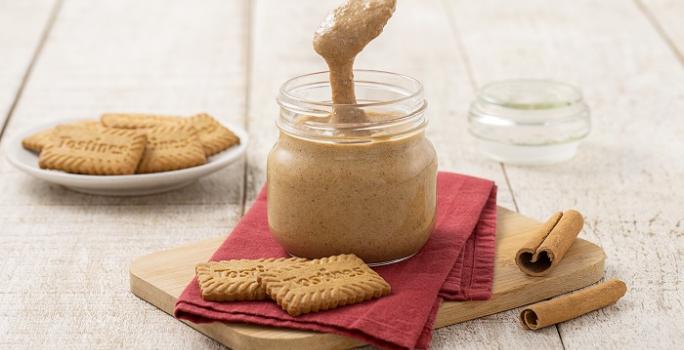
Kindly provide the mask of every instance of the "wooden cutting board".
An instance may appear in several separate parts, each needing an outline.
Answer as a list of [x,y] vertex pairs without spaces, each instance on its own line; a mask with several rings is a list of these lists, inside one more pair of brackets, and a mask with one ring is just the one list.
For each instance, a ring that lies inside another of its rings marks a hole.
[[[603,276],[605,255],[601,247],[579,238],[567,253],[562,263],[546,277],[530,277],[519,271],[514,261],[515,252],[527,239],[532,231],[539,226],[539,222],[503,208],[498,207],[496,262],[493,297],[488,301],[445,302],[441,305],[435,327],[442,327],[540,301],[587,286],[597,281]],[[132,293],[171,315],[176,301],[194,274],[194,266],[198,263],[207,261],[226,237],[219,237],[140,257],[133,261],[130,268],[130,284]],[[359,346],[364,344],[351,338],[328,334],[237,324],[216,323],[196,324],[185,322],[190,326],[230,348],[239,349],[263,349],[267,348],[288,349],[343,349]]]

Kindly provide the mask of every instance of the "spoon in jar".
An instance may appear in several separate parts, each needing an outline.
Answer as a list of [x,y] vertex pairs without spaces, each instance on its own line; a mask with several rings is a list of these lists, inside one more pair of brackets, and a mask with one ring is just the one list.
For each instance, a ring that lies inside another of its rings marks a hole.
[[355,58],[367,44],[379,35],[396,8],[396,0],[348,0],[347,2],[330,13],[315,32],[313,43],[315,51],[324,58],[329,68],[332,93],[333,108],[332,123],[358,123],[367,120],[364,110],[349,105],[357,104],[354,88],[353,75],[353,66]]

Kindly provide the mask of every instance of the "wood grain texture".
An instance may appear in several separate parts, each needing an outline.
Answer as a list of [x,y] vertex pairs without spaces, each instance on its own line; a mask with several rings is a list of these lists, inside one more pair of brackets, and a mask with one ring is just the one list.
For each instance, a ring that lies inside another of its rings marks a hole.
[[684,21],[681,20],[684,15],[684,2],[676,0],[635,0],[635,3],[644,15],[650,20],[653,27],[672,51],[672,53],[679,61],[684,66]]
[[[605,255],[598,246],[583,240],[577,240],[556,270],[544,277],[530,277],[519,271],[513,260],[518,247],[531,237],[539,227],[540,223],[511,211],[499,208],[497,216],[497,254],[492,298],[486,301],[443,302],[434,325],[438,328],[535,302],[584,287],[595,282],[603,276]],[[226,238],[219,237],[165,251],[158,252],[136,259],[131,266],[131,291],[140,297],[168,313],[172,313],[176,300],[195,274],[195,266],[207,260]],[[192,327],[228,346],[241,349],[312,349],[347,348],[360,345],[358,341],[344,337],[312,332],[294,331],[269,327],[261,327],[216,322],[201,324],[187,323]]]
[[[684,65],[678,56],[684,42],[681,1],[662,0],[549,3],[529,0],[507,1],[402,0],[385,33],[359,57],[359,67],[402,72],[424,81],[432,120],[428,132],[439,153],[440,168],[491,178],[499,184],[499,204],[513,208],[517,199],[521,212],[541,220],[557,209],[577,208],[588,217],[583,236],[602,245],[607,251],[608,276],[623,278],[630,289],[621,304],[560,325],[560,337],[555,327],[532,333],[519,328],[516,311],[504,312],[435,331],[432,349],[529,348],[671,348],[684,342],[681,265],[684,252],[683,161]],[[0,146],[0,243],[4,253],[0,261],[0,304],[0,348],[221,348],[219,344],[182,325],[129,294],[126,269],[131,257],[229,231],[243,211],[243,195],[252,200],[265,178],[265,158],[277,134],[273,123],[278,110],[274,100],[279,84],[294,75],[326,69],[311,47],[311,36],[319,21],[342,0],[302,0],[295,3],[274,0],[142,1],[109,1],[65,0],[7,126],[2,143],[20,130],[57,118],[94,117],[105,111],[184,113],[207,111],[221,119],[248,124],[254,143],[250,146],[247,165],[240,163],[184,189],[162,195],[134,198],[111,198],[82,195],[35,180],[11,168],[4,158],[5,147]],[[554,78],[581,85],[593,112],[594,130],[573,161],[549,167],[506,167],[514,197],[498,164],[480,157],[467,133],[465,114],[476,87],[488,81],[516,77]],[[6,117],[55,1],[48,0],[0,1],[0,120]]]
[[620,304],[559,325],[560,334],[565,348],[675,348],[684,341],[681,262],[684,252],[684,204],[681,200],[684,196],[684,138],[684,119],[678,117],[684,109],[684,69],[649,21],[633,2],[613,1],[594,2],[586,1],[548,5],[541,1],[516,1],[508,6],[492,1],[475,3],[460,1],[453,4],[453,12],[476,79],[480,82],[516,77],[554,78],[580,85],[592,110],[594,129],[573,161],[551,166],[529,167],[507,166],[510,182],[521,212],[541,219],[554,210],[577,208],[586,216],[585,231],[580,235],[600,244],[607,252],[607,276],[624,279],[629,291]]
[[0,70],[0,131],[12,107],[16,97],[19,92],[32,63],[39,50],[44,33],[49,24],[50,17],[57,4],[57,0],[35,0],[19,1],[5,0],[0,2],[0,55],[1,59]]
[[[217,344],[134,297],[128,290],[127,267],[133,257],[151,251],[227,232],[236,222],[242,210],[243,163],[232,166],[179,191],[160,195],[132,198],[113,198],[82,195],[32,179],[10,167],[3,154],[0,160],[0,244],[3,254],[0,264],[0,302],[4,305],[0,314],[0,348],[176,348],[221,348]],[[201,6],[191,1],[110,1],[68,0],[63,5],[3,138],[4,143],[16,132],[54,119],[67,118],[95,118],[106,111],[126,111],[188,114],[206,111],[221,119],[240,124],[244,122],[245,58],[245,1],[205,1]],[[150,325],[158,326],[158,331],[150,332]]]

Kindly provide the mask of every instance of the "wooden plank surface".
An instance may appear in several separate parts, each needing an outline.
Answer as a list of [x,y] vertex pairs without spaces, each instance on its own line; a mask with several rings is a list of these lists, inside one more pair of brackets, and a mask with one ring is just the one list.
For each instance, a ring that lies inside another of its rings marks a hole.
[[[608,276],[623,278],[631,288],[622,304],[540,332],[522,331],[513,310],[435,331],[432,348],[669,348],[684,343],[681,266],[684,250],[683,156],[684,115],[682,2],[670,0],[651,0],[553,3],[529,0],[507,1],[400,0],[398,12],[383,35],[358,58],[360,67],[396,71],[414,76],[425,82],[431,120],[429,135],[438,150],[441,168],[491,178],[499,184],[499,203],[541,220],[554,210],[575,206],[589,217],[583,236],[602,245],[608,253]],[[341,0],[283,2],[274,0],[242,1],[110,1],[64,0],[60,9],[54,0],[0,1],[0,121],[14,109],[0,143],[22,129],[56,118],[89,117],[110,109],[186,113],[204,109],[222,119],[246,124],[254,140],[246,161],[174,193],[127,199],[80,195],[32,179],[8,166],[0,145],[0,244],[6,252],[0,260],[0,304],[0,348],[217,348],[221,346],[128,294],[127,267],[131,257],[229,231],[264,181],[266,154],[275,140],[276,90],[286,78],[326,68],[310,47],[311,34],[322,17]],[[521,76],[562,79],[581,86],[593,110],[594,130],[574,161],[549,167],[505,167],[479,156],[467,132],[465,115],[476,88],[487,81]],[[51,12],[56,14],[53,27],[47,26]],[[37,50],[42,36],[46,38],[42,50]]]
[[45,40],[45,35],[52,23],[52,19],[58,10],[58,0],[30,0],[22,1],[2,0],[0,4],[0,55],[1,59],[0,70],[0,131],[8,115],[13,109],[15,102],[30,71],[30,67],[39,55],[41,45]]
[[[513,262],[517,251],[541,225],[536,221],[511,211],[500,208],[497,215],[497,232],[496,263],[492,298],[486,301],[450,302],[442,303],[434,326],[438,328],[535,302],[584,287],[597,281],[603,276],[605,255],[600,247],[581,239],[575,242],[565,256],[563,262],[548,275],[543,277],[530,277],[521,272]],[[211,255],[225,240],[224,236],[158,252],[138,258],[131,264],[131,292],[168,313],[172,313],[176,301],[194,275],[195,265],[207,261]],[[243,349],[337,349],[358,346],[359,342],[352,339],[320,333],[222,323],[196,324],[188,323],[194,328],[227,346]]]
[[593,131],[573,161],[552,166],[536,167],[507,166],[507,173],[520,211],[541,218],[554,209],[577,208],[587,216],[583,236],[602,245],[608,254],[607,276],[625,280],[630,290],[619,305],[558,325],[565,348],[676,348],[684,339],[682,294],[684,287],[680,265],[683,257],[684,185],[684,140],[681,136],[684,129],[684,98],[684,69],[634,2],[614,1],[579,1],[542,6],[543,1],[517,1],[511,6],[498,6],[492,1],[474,3],[460,0],[452,8],[474,75],[479,83],[518,76],[552,78],[581,85],[592,111]]
[[663,42],[669,46],[673,54],[680,63],[684,66],[684,22],[682,18],[684,15],[684,2],[677,0],[635,0],[636,5],[651,23],[654,29],[661,37]]
[[[0,160],[0,212],[2,257],[0,267],[3,282],[0,286],[0,349],[21,348],[220,348],[217,344],[139,300],[129,292],[127,268],[132,258],[147,252],[223,233],[235,224],[242,210],[243,164],[237,164],[179,191],[161,195],[133,198],[108,198],[78,194],[30,178],[11,167],[3,155]],[[175,113],[209,112],[224,120],[242,124],[244,120],[246,9],[244,1],[204,1],[202,7],[191,1],[114,1],[66,0],[63,5],[3,138],[4,142],[18,131],[53,119],[95,117],[101,112],[118,110]],[[158,331],[150,332],[150,325],[158,326]]]

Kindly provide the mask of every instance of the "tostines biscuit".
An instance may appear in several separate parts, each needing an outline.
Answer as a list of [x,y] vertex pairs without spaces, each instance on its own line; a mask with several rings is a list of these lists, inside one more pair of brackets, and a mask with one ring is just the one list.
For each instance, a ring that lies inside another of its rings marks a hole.
[[293,267],[305,261],[305,259],[295,258],[270,258],[266,259],[249,260],[247,259],[235,260],[226,260],[214,262],[201,263],[196,266],[196,274],[203,300],[220,301],[263,300],[267,296],[265,290],[258,282],[258,274],[259,274],[274,268],[289,267]]
[[36,153],[40,153],[47,143],[48,144],[52,134],[53,130],[52,128],[43,130],[33,134],[27,137],[22,140],[22,146],[26,149],[32,151]]
[[[44,147],[50,141],[53,132],[55,128],[50,128],[38,132],[31,135],[27,137],[22,140],[22,145],[24,148],[37,153],[40,153]],[[101,126],[100,122],[95,120],[86,120],[84,121],[79,121],[67,124],[63,124],[63,126],[78,127],[92,128],[96,128]]]
[[293,316],[330,309],[345,305],[358,303],[390,294],[390,285],[379,275],[353,254],[341,255],[312,260],[300,265],[269,270],[259,274],[259,281],[265,288],[268,295],[274,300],[289,314]]
[[91,128],[60,126],[54,129],[50,141],[43,149],[39,157],[39,166],[44,169],[60,170],[71,173],[98,175],[126,175],[134,173],[142,157],[146,141],[145,135],[133,130],[98,128]]
[[137,170],[138,173],[147,173],[168,171],[187,168],[205,164],[207,160],[202,145],[199,140],[196,130],[191,125],[173,124],[164,124],[151,129],[144,129],[143,131],[147,138],[147,142],[143,156]]
[[203,146],[207,157],[220,152],[240,143],[239,138],[232,132],[206,113],[202,113],[191,117],[189,121],[198,131],[198,135]]
[[111,128],[134,129],[152,128],[162,124],[174,124],[185,120],[184,118],[177,116],[162,115],[139,113],[105,113],[101,115],[100,119],[103,125]]

